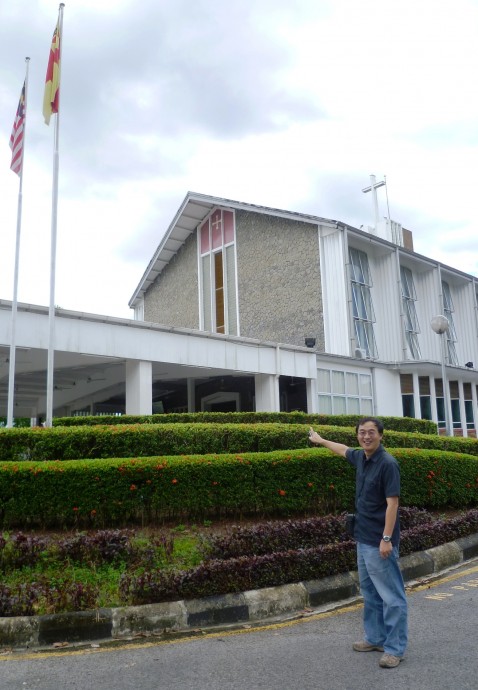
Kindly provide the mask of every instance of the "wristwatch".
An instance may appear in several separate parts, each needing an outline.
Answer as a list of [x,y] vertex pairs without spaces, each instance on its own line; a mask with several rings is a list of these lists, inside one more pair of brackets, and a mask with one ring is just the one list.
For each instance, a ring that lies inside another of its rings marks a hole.
[[384,542],[391,542],[391,536],[386,535],[385,534],[382,538]]

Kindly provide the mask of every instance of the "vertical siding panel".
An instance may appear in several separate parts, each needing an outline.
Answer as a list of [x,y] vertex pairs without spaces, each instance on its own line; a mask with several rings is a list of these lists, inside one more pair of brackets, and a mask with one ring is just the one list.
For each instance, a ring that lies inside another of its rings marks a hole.
[[398,293],[396,259],[394,250],[386,254],[378,257],[369,254],[370,269],[372,273],[373,282],[372,297],[376,316],[375,333],[380,361],[398,361],[402,359],[402,341],[400,311],[400,301]]
[[329,353],[350,356],[350,338],[348,314],[348,277],[344,270],[347,259],[344,254],[344,241],[343,232],[339,230],[331,233],[323,232],[320,238],[321,274],[324,320],[325,351]]
[[442,308],[439,301],[438,272],[436,267],[433,267],[428,270],[421,272],[413,271],[414,278],[417,295],[417,301],[416,306],[421,330],[419,340],[421,349],[422,359],[429,361],[441,361],[440,338],[435,334],[431,328],[431,321],[434,316],[442,312]]
[[463,366],[468,361],[477,361],[477,353],[476,326],[474,314],[474,300],[472,283],[468,282],[460,285],[451,284],[450,287],[454,304],[455,310],[453,314],[457,336],[456,349],[459,366]]

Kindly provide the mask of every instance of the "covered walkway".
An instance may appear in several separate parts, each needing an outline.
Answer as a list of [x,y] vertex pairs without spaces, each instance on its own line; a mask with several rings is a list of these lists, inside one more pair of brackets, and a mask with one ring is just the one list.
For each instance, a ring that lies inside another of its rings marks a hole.
[[[254,410],[259,411],[279,411],[281,407],[280,381],[282,376],[303,384],[308,412],[317,412],[316,378],[317,374],[316,352],[304,348],[183,329],[163,327],[152,323],[57,309],[55,319],[54,416],[91,413],[103,403],[107,413],[108,400],[123,399],[126,414],[152,414],[154,394],[181,380],[187,391],[186,404],[188,411],[196,411],[197,401],[195,390],[198,383],[218,376],[221,381],[245,377],[254,379]],[[45,416],[46,397],[48,334],[48,307],[20,304],[18,308],[16,332],[16,364],[14,406],[14,417],[27,417],[38,420]],[[11,331],[11,302],[0,299],[0,416],[7,416],[9,360]],[[220,389],[209,395],[206,404],[228,399]]]

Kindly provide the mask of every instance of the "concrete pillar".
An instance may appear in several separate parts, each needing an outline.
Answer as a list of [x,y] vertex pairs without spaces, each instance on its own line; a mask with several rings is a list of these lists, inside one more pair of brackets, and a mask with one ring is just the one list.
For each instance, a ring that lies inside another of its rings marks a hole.
[[420,393],[419,388],[419,376],[415,371],[412,375],[413,383],[413,389],[414,411],[414,417],[420,419],[421,417]]
[[126,365],[126,414],[139,415],[152,415],[152,363],[147,361],[127,360]]
[[275,375],[261,374],[255,374],[255,408],[256,412],[280,412],[279,391],[279,380]]
[[306,379],[307,406],[307,412],[310,414],[315,414],[319,412],[318,399],[317,383],[317,379]]
[[[431,403],[432,421],[438,426],[437,400],[435,381],[437,381],[433,375],[430,379],[430,391]],[[438,432],[443,434],[443,428]]]
[[466,417],[466,413],[464,399],[464,392],[463,381],[459,379],[458,383],[459,391],[459,405],[460,415],[462,434],[466,438],[468,435],[467,422]]
[[478,403],[476,387],[475,383],[471,383],[472,394],[473,410],[474,428],[470,431],[468,435],[476,438],[477,436],[478,422],[477,418],[478,412]]
[[194,413],[196,411],[195,400],[195,380],[188,378],[187,381],[187,398],[188,412]]

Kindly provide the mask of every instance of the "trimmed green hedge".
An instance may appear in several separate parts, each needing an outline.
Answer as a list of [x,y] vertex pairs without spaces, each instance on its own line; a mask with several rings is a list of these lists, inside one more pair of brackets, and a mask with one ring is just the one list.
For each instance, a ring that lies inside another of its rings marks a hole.
[[[309,446],[307,428],[302,424],[187,424],[178,423],[174,424],[150,424],[64,427],[23,429],[0,429],[0,461],[40,460],[61,460],[118,457],[132,458],[152,456],[217,453],[257,452],[304,448]],[[386,431],[384,435],[384,445],[405,448],[424,448],[478,455],[478,443],[476,439],[457,437],[445,437],[407,432]],[[354,447],[358,445],[354,429],[343,427],[323,427],[315,425],[316,429],[329,439]]]
[[256,452],[309,446],[307,430],[301,425],[266,424],[262,425],[226,424],[179,424],[98,426],[66,428],[62,427],[0,430],[0,460],[16,461],[21,460],[60,460],[120,457],[129,458],[153,456],[237,452]]
[[[335,415],[309,414],[301,412],[288,413],[284,412],[277,413],[235,412],[222,413],[218,412],[203,412],[199,413],[179,413],[147,415],[109,415],[56,418],[52,421],[54,426],[82,426],[103,425],[136,424],[206,423],[227,424],[237,423],[242,424],[254,424],[273,423],[318,425],[354,427],[364,415]],[[425,434],[437,434],[437,426],[433,421],[404,417],[387,417],[380,417],[386,429],[391,431],[414,432]]]
[[[322,448],[304,450],[197,456],[53,462],[8,462],[0,464],[0,526],[5,527],[101,526],[137,522],[147,524],[167,520],[196,520],[208,517],[257,515],[264,517],[275,515],[288,516],[299,513],[322,514],[352,509],[354,500],[355,474],[353,468],[343,459]],[[390,448],[391,452],[401,464],[402,482],[402,504],[436,509],[453,507],[464,508],[478,505],[478,458],[447,452]]]

